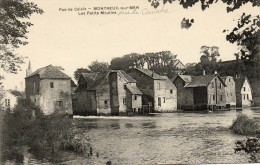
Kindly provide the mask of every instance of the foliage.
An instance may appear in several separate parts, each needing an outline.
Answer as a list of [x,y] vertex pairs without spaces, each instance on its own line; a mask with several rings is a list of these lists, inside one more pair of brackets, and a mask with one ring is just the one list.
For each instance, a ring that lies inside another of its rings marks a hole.
[[101,73],[109,71],[109,63],[105,62],[100,62],[96,60],[97,61],[93,61],[88,67],[92,73],[93,72]]
[[253,119],[250,118],[244,114],[239,114],[235,120],[234,120],[232,124],[231,129],[234,133],[244,135],[249,135],[256,134],[259,130],[259,126],[257,122]]
[[77,81],[78,80],[82,72],[83,73],[90,73],[92,72],[88,69],[84,68],[78,68],[74,73],[74,77]]
[[[40,8],[39,9],[35,3],[29,2],[21,0],[1,0],[0,3],[0,70],[10,73],[16,73],[20,68],[20,64],[22,64],[24,59],[23,57],[16,54],[14,54],[14,49],[18,48],[22,45],[28,44],[27,39],[28,28],[34,24],[25,20],[30,18],[30,16],[34,13],[42,14],[44,12]],[[0,78],[2,79],[4,75],[1,75]]]
[[[226,37],[227,40],[232,43],[236,43],[240,48],[240,52],[235,56],[239,56],[243,60],[248,60],[259,61],[260,57],[260,29],[259,31],[260,25],[260,19],[259,15],[255,17],[254,17],[250,15],[246,15],[244,12],[241,17],[238,21],[237,25]],[[223,31],[226,32],[226,30]]]
[[[238,0],[222,0],[223,3],[227,5],[226,10],[227,12],[231,12],[235,10],[240,8],[243,5],[247,3],[251,3],[253,7],[258,6],[260,6],[260,4],[259,0]],[[182,8],[189,9],[187,8],[192,7],[196,4],[200,3],[201,8],[203,11],[208,8],[215,3],[220,2],[217,0],[179,0],[179,4],[184,7]],[[148,0],[148,2],[150,2],[153,7],[157,8],[160,4],[161,1],[159,0]],[[170,3],[170,4],[174,2],[176,0],[162,0],[162,2],[163,4]]]
[[183,20],[181,22],[181,28],[184,28],[189,29],[192,25],[194,23],[194,19],[189,19],[183,18]]
[[1,143],[1,151],[5,152],[12,149],[15,146],[29,146],[31,151],[34,153],[40,154],[40,158],[51,158],[60,150],[73,150],[76,152],[83,153],[87,152],[88,147],[90,146],[85,139],[83,141],[79,140],[74,140],[78,138],[75,135],[79,133],[74,130],[73,120],[67,116],[63,116],[55,113],[47,116],[43,115],[40,109],[30,102],[21,98],[18,103],[13,112],[9,111],[1,112]]
[[147,65],[147,68],[152,70],[158,73],[159,74],[167,74],[168,76],[172,75],[177,68],[173,64],[178,60],[176,59],[177,55],[173,55],[170,51],[162,51],[160,52],[155,52],[142,54],[134,53],[129,54],[125,55],[122,57],[118,57],[111,60],[111,69],[127,70],[130,68],[135,68],[135,67],[139,68],[143,68]]
[[216,58],[220,56],[219,52],[219,48],[216,46],[214,46],[210,47],[205,45],[201,47],[201,53],[200,62],[194,66],[192,67],[188,67],[186,70],[186,74],[197,75],[202,75],[203,69],[206,73],[207,74],[212,74],[215,72],[213,71],[218,71],[218,69],[220,69]]

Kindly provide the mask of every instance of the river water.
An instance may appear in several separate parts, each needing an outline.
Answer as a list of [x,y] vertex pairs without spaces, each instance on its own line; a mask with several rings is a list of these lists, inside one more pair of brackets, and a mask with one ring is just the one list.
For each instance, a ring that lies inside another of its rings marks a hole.
[[[220,163],[248,163],[249,155],[242,152],[234,154],[234,142],[237,140],[245,139],[245,136],[235,135],[228,129],[231,125],[233,120],[240,113],[244,113],[252,117],[260,118],[260,109],[243,109],[243,111],[238,111],[234,110],[221,112],[201,113],[174,113],[154,114],[153,116],[115,117],[75,117],[74,120],[78,120],[89,126],[84,134],[85,138],[89,138],[90,142],[93,147],[93,156],[89,157],[85,156],[80,156],[74,157],[70,160],[61,164],[106,164],[107,161],[111,161],[114,164],[169,164]],[[36,164],[36,160],[27,158],[25,164]]]

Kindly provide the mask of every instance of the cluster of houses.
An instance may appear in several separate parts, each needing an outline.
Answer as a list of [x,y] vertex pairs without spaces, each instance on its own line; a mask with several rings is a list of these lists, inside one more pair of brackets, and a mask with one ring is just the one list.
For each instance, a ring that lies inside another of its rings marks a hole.
[[[111,70],[104,73],[82,73],[78,80],[78,86],[73,82],[70,77],[63,72],[61,67],[49,65],[32,72],[29,64],[25,81],[25,91],[26,99],[30,99],[34,103],[41,108],[44,114],[48,115],[54,112],[78,115],[109,115],[132,114],[144,114],[158,112],[170,112],[178,110],[226,110],[235,107],[251,106],[252,102],[252,91],[249,82],[247,78],[234,78],[230,76],[222,77],[216,73],[213,75],[205,75],[205,71],[199,76],[183,75],[179,74],[171,79],[166,76],[161,76],[148,69],[138,68],[130,68],[127,73],[121,70]],[[8,94],[3,100],[6,107],[11,106],[11,99]]]

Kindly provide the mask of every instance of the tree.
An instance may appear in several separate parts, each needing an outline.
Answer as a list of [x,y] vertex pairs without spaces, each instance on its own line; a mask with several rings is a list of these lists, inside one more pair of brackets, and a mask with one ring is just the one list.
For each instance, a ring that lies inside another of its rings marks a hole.
[[74,77],[77,81],[78,80],[82,72],[83,73],[91,73],[91,71],[89,69],[85,68],[78,68],[74,73]]
[[109,64],[106,62],[100,62],[96,60],[97,61],[93,61],[88,67],[89,68],[91,72],[96,72],[100,73],[104,72],[109,71]]
[[204,55],[206,59],[207,58],[208,61],[216,62],[217,61],[217,57],[218,57],[220,56],[219,51],[219,47],[215,46],[209,47],[210,46],[205,46],[205,45],[201,47],[201,53],[203,57]]
[[171,76],[173,75],[175,70],[177,69],[174,64],[175,63],[177,59],[176,60],[177,55],[173,54],[169,51],[163,51],[159,52],[154,52],[141,54],[135,53],[128,54],[121,57],[119,57],[112,59],[110,67],[112,68],[110,69],[116,69],[123,70],[127,71],[128,69],[137,67],[138,68],[144,68],[147,64],[147,68],[152,70],[159,74],[163,75],[168,74],[166,75]]
[[[24,61],[24,57],[18,55],[14,53],[14,50],[18,48],[22,45],[28,44],[27,40],[28,28],[34,24],[26,20],[30,18],[33,13],[43,14],[43,10],[37,7],[38,6],[34,3],[21,0],[1,0],[0,3],[0,69],[1,73],[5,72],[10,73],[17,73],[18,70],[20,70],[20,66]],[[0,79],[2,79],[4,75],[0,75]]]

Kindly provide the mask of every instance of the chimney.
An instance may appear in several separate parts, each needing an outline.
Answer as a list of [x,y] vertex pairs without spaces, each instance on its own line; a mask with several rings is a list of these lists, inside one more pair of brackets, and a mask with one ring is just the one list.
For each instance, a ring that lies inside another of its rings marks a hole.
[[206,75],[204,68],[203,70],[203,75]]

